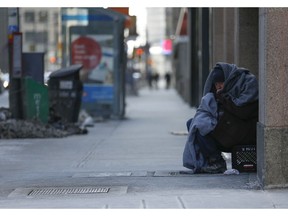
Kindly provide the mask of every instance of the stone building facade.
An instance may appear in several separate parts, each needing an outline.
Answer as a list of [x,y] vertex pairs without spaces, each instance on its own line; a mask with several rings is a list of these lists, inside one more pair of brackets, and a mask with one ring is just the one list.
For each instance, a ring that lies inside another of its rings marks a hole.
[[[187,59],[182,62],[187,62],[188,73],[185,78],[186,94],[181,96],[192,106],[198,107],[202,96],[202,91],[206,78],[210,71],[217,62],[226,62],[235,64],[241,67],[247,68],[259,79],[259,121],[257,127],[257,173],[258,179],[263,188],[267,188],[288,187],[288,100],[286,100],[288,93],[287,85],[288,81],[288,13],[288,8],[188,8],[188,38],[187,43],[188,47]],[[181,78],[175,82],[183,82]]]

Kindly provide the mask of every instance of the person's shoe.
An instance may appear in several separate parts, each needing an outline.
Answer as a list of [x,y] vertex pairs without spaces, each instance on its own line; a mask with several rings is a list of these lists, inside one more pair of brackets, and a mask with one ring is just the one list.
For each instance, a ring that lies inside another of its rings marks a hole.
[[202,173],[208,173],[212,174],[223,173],[227,170],[227,168],[225,160],[218,161],[206,166],[207,167],[203,167],[201,170]]

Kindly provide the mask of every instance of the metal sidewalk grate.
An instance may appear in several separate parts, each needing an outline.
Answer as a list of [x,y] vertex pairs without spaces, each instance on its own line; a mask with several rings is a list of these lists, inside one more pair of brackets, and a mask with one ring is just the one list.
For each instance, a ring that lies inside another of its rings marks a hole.
[[80,188],[53,188],[37,189],[33,189],[33,190],[29,192],[28,196],[32,196],[47,195],[56,195],[75,194],[91,194],[104,193],[108,193],[110,189],[111,188],[105,187],[82,187]]

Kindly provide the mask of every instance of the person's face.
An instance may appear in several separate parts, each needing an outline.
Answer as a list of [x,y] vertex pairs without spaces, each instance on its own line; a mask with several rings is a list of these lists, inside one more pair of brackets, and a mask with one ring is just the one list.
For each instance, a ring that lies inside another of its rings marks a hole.
[[224,87],[224,82],[217,82],[216,81],[215,86],[217,92],[223,89]]

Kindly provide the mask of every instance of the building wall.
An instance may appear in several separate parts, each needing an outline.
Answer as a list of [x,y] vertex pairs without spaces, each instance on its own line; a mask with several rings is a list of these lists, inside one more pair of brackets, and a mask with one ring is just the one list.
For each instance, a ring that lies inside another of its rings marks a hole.
[[[288,104],[286,99],[288,94],[287,86],[288,78],[287,62],[288,38],[288,8],[282,8],[211,8],[210,15],[211,33],[208,40],[211,52],[210,66],[213,67],[217,61],[221,61],[235,64],[241,67],[247,68],[258,77],[259,83],[259,121],[257,125],[257,173],[258,179],[263,188],[288,187],[288,126]],[[189,41],[193,45],[193,41],[200,42],[202,37],[201,32],[203,28],[203,19],[201,22],[201,9],[189,9],[194,16],[189,16],[189,26],[193,30],[189,32]],[[206,73],[198,66],[203,64],[203,58],[199,58],[202,54],[202,50],[198,42],[198,46],[188,46],[189,61],[197,67],[188,67],[188,72],[193,79],[193,74]],[[193,89],[187,84],[184,89]],[[191,85],[202,85],[200,81],[197,83]],[[194,91],[201,91],[194,88]],[[182,90],[183,94],[186,90]]]
[[235,24],[235,8],[224,8],[223,14],[224,18],[223,16],[224,27],[223,25],[224,31],[224,58],[227,63],[231,63],[235,62],[235,54],[234,56],[235,48],[235,41],[236,43],[235,32],[236,27]]
[[212,33],[210,38],[211,42],[212,54],[212,59],[211,57],[212,62],[211,67],[213,67],[217,62],[221,62],[225,61],[224,42],[224,9],[222,8],[214,8],[216,9],[212,9],[211,14],[212,17],[211,22],[211,29],[212,29],[211,33]]
[[258,134],[257,151],[257,161],[258,177],[261,183],[264,188],[283,187],[288,187],[288,125],[288,101],[286,100],[288,93],[287,83],[288,81],[288,72],[287,68],[288,56],[287,49],[288,51],[288,8],[261,8],[259,14],[259,62],[259,88],[260,90]]
[[[171,29],[172,25],[171,23],[173,19],[172,16],[171,9],[172,8],[147,8],[147,40],[151,48],[152,47],[156,47],[160,50],[162,48],[162,44],[164,40],[170,38]],[[163,78],[165,73],[168,72],[172,71],[172,66],[170,58],[170,56],[165,56],[163,53],[159,52],[160,53],[156,54],[151,53],[153,71],[158,73],[160,74],[160,78]],[[171,17],[168,18],[167,16],[171,16]]]
[[161,45],[161,41],[166,38],[166,26],[165,17],[166,13],[165,12],[165,8],[160,8],[154,7],[156,8],[147,8],[147,38],[151,46],[152,45]]
[[23,52],[41,52],[45,53],[45,70],[52,70],[58,68],[56,63],[54,64],[50,62],[51,58],[57,56],[58,46],[59,28],[59,24],[60,8],[25,8],[19,8],[20,26],[20,30],[23,34]]
[[173,67],[175,83],[175,87],[180,96],[182,97],[184,101],[190,104],[191,93],[190,88],[187,88],[190,86],[191,78],[191,73],[189,73],[188,66],[188,37],[184,37],[179,38],[178,37],[176,41],[174,41],[173,54]]
[[258,66],[259,62],[258,55],[259,29],[259,8],[240,8],[235,10],[235,30],[236,28],[235,35],[235,63],[240,66],[249,69],[252,73],[258,77]]

